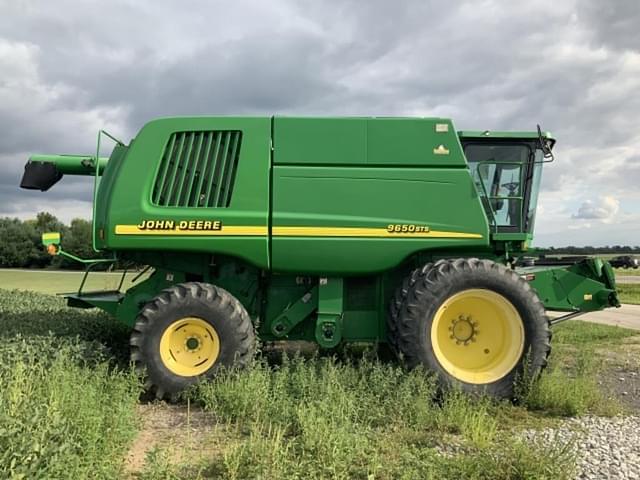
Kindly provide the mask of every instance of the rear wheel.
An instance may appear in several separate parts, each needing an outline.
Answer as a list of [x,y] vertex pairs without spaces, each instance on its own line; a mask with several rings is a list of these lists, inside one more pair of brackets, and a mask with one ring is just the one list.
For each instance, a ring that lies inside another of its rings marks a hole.
[[237,299],[221,288],[205,283],[190,282],[176,285],[163,291],[143,308],[138,317],[131,338],[131,358],[137,369],[146,375],[146,385],[158,398],[171,397],[203,378],[211,377],[222,367],[246,366],[253,356],[255,348],[255,338],[252,324],[247,312]]
[[529,375],[535,376],[546,364],[550,349],[551,335],[547,318],[542,304],[531,287],[512,270],[489,260],[468,259],[438,261],[415,271],[405,280],[391,303],[389,336],[391,344],[409,367],[422,365],[436,373],[441,385],[446,388],[456,386],[467,392],[482,393],[504,398],[513,396],[515,378],[526,370]]

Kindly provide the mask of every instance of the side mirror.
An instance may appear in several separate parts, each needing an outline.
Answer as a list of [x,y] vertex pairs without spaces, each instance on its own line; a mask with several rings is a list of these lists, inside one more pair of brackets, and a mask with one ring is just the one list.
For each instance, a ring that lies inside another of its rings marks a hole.
[[553,162],[554,158],[553,154],[549,145],[545,139],[542,133],[541,128],[539,124],[537,126],[538,140],[545,159],[549,159],[549,162]]

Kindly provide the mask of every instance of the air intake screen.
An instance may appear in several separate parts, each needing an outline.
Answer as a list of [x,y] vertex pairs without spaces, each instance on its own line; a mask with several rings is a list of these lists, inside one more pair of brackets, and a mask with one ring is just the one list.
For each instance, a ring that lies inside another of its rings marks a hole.
[[152,195],[153,203],[159,206],[192,207],[229,207],[237,169],[241,142],[241,131],[193,131],[191,132],[179,132],[172,134],[163,154],[161,164],[155,182]]

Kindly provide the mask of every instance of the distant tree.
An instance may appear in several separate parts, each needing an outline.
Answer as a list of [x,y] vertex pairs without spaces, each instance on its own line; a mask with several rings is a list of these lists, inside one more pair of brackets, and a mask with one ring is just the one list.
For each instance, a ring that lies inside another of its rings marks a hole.
[[[70,226],[66,231],[62,239],[62,246],[65,251],[84,259],[98,258],[99,255],[93,250],[92,237],[92,222],[83,219],[77,218],[72,220]],[[82,264],[68,259],[62,259],[61,267],[77,269],[83,268]]]
[[4,218],[0,220],[0,266],[5,267],[29,267],[39,262],[40,254],[34,242],[34,238],[37,236],[32,226],[17,219]]
[[34,225],[39,234],[50,232],[60,232],[66,228],[64,224],[55,216],[48,212],[39,212],[34,221]]

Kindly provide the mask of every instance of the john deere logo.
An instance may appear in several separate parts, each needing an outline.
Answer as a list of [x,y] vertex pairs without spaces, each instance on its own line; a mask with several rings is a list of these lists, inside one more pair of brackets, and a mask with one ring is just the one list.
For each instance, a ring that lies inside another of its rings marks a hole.
[[199,231],[222,230],[222,222],[218,220],[213,221],[193,220],[173,221],[175,220],[144,220],[136,226],[140,230],[173,230],[188,231],[195,230]]

